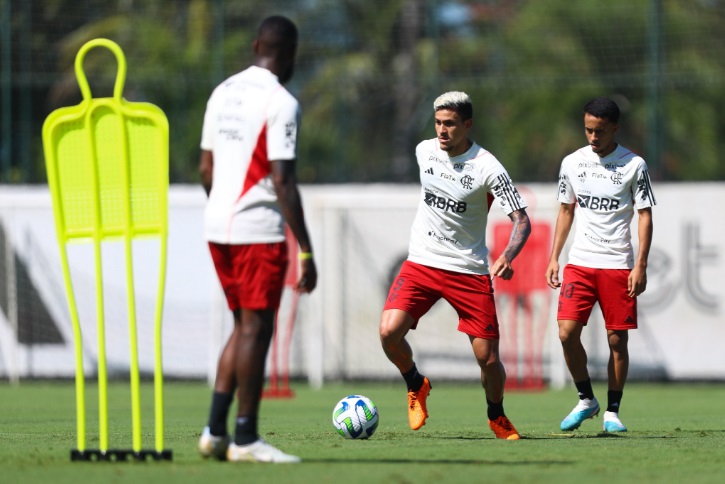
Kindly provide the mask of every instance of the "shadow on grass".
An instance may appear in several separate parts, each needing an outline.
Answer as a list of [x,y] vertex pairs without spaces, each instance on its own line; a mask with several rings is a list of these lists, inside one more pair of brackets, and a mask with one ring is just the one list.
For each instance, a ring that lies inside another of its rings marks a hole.
[[[616,434],[604,432],[594,434],[557,433],[551,433],[539,435],[521,435],[521,440],[555,440],[578,439],[666,439],[677,438],[677,435],[651,435],[629,434]],[[462,440],[485,441],[498,441],[498,439],[487,437],[446,436],[440,436],[435,439],[448,440]],[[707,431],[697,431],[697,433],[702,433],[704,436]]]
[[696,430],[692,430],[677,428],[672,431],[677,434],[682,434],[703,436],[709,436],[709,434],[716,434],[725,433],[725,429],[711,429],[703,430],[705,429]]
[[548,459],[536,460],[497,460],[475,459],[455,459],[445,458],[437,459],[433,458],[417,459],[393,458],[389,459],[381,458],[362,458],[338,459],[322,458],[318,459],[314,458],[305,458],[303,463],[321,463],[330,464],[334,463],[345,464],[358,464],[362,463],[387,464],[408,464],[431,465],[449,464],[460,465],[482,465],[480,464],[505,466],[518,465],[530,466],[553,465],[570,465],[576,462],[569,460],[552,460]]
[[673,435],[655,435],[629,434],[616,434],[604,432],[602,432],[595,434],[573,434],[555,433],[539,436],[522,436],[522,439],[534,440],[579,439],[643,439],[671,439],[677,437]]

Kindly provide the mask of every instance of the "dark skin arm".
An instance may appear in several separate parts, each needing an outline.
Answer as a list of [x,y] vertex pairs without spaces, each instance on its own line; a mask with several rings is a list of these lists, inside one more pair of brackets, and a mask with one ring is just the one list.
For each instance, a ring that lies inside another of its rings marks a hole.
[[[312,252],[312,248],[304,219],[301,200],[297,186],[297,182],[295,170],[296,160],[274,160],[270,162],[272,181],[284,217],[288,225],[298,242],[301,252]],[[309,293],[316,287],[317,279],[317,272],[314,259],[308,259],[300,260],[300,277],[295,286],[296,290]]]
[[513,277],[514,271],[511,264],[514,259],[520,252],[528,238],[531,232],[531,226],[530,221],[525,209],[520,209],[511,213],[509,217],[512,221],[513,225],[509,241],[503,252],[490,268],[490,272],[493,277],[500,277],[505,280],[509,280]]
[[202,150],[200,158],[199,171],[200,171],[201,181],[203,187],[208,197],[211,190],[212,185],[213,163],[213,155],[211,151]]
[[[295,170],[296,160],[270,161],[271,174],[273,185],[278,198],[282,213],[290,229],[298,242],[301,252],[312,252],[311,244],[304,220],[301,201],[298,190]],[[294,287],[297,291],[310,293],[316,286],[317,280],[317,273],[314,259],[300,260],[300,277]],[[213,153],[202,149],[199,167],[202,185],[208,197],[212,187],[213,161]]]

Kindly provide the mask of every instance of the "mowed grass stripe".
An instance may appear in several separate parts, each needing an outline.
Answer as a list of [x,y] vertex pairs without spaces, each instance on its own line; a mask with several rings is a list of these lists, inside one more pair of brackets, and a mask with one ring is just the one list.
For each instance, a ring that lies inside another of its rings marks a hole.
[[[461,383],[436,382],[427,403],[430,417],[423,428],[415,433],[408,428],[404,384],[359,382],[330,384],[317,391],[301,383],[294,384],[295,399],[263,401],[260,428],[267,441],[305,459],[301,465],[234,464],[202,460],[196,452],[197,438],[207,418],[210,390],[204,382],[170,382],[165,385],[165,446],[174,450],[174,462],[70,463],[69,451],[76,446],[74,385],[70,382],[22,382],[18,387],[0,383],[0,465],[3,483],[108,482],[158,483],[167,482],[283,482],[287,483],[364,482],[480,482],[504,479],[508,482],[721,482],[725,465],[725,384],[629,384],[625,390],[620,416],[630,432],[619,435],[603,434],[601,416],[583,423],[580,429],[570,434],[559,431],[559,423],[577,401],[573,388],[557,391],[506,393],[505,410],[523,437],[521,441],[497,441],[487,426],[483,393],[479,382]],[[373,438],[355,442],[338,436],[331,422],[332,408],[341,397],[354,393],[365,395],[377,404],[381,421]],[[131,447],[131,416],[130,391],[126,382],[113,382],[109,388],[110,446],[125,449]],[[153,448],[153,388],[149,382],[142,385],[143,448]],[[87,406],[88,448],[98,446],[97,388],[89,381]],[[601,404],[606,405],[606,385],[594,384]]]

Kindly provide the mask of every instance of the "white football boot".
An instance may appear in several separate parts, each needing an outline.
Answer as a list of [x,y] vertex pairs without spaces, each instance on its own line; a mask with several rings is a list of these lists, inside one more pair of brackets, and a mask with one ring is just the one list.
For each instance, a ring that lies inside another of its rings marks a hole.
[[230,440],[228,435],[222,436],[215,436],[211,434],[208,426],[204,428],[198,444],[198,450],[201,455],[206,458],[210,457],[214,457],[221,460],[225,459]]
[[301,458],[296,456],[290,455],[283,452],[260,438],[251,444],[243,445],[230,444],[227,450],[227,460],[233,462],[249,462],[272,463],[301,463]]

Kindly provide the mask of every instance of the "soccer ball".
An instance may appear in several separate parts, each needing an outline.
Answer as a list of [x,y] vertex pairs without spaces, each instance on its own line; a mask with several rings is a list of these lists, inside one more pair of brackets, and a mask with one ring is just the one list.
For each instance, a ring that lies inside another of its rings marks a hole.
[[349,395],[340,400],[335,407],[332,414],[332,421],[338,433],[344,437],[351,439],[366,439],[373,435],[378,425],[379,417],[377,408],[373,402],[367,397],[360,395]]

